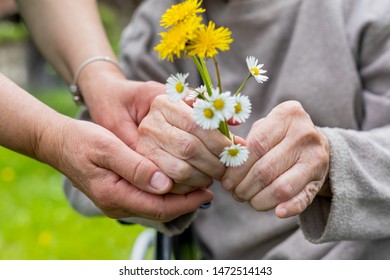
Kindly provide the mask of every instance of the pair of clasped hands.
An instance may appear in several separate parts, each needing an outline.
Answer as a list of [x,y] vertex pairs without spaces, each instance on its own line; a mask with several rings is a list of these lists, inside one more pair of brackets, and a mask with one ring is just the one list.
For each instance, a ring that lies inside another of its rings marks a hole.
[[[292,101],[285,102],[275,107],[268,116],[253,123],[252,127],[246,139],[236,137],[236,141],[246,145],[250,153],[249,159],[242,166],[226,168],[219,160],[219,156],[225,146],[229,146],[231,141],[217,130],[204,130],[195,123],[192,116],[192,108],[183,101],[173,103],[165,93],[165,85],[153,82],[122,81],[110,95],[100,94],[105,89],[100,88],[93,91],[95,95],[85,96],[92,119],[112,132],[133,150],[134,164],[127,169],[125,176],[115,174],[110,178],[115,182],[116,190],[103,190],[98,198],[95,193],[89,193],[102,211],[111,218],[119,218],[133,216],[168,222],[186,213],[195,211],[204,203],[212,201],[214,195],[208,188],[214,180],[221,181],[223,187],[239,202],[248,202],[256,211],[266,211],[275,208],[276,217],[285,218],[299,214],[311,203],[327,179],[329,167],[329,143],[325,135],[312,122],[309,116],[298,102]],[[81,190],[88,194],[88,190],[81,186]],[[123,179],[131,177],[131,181]]]

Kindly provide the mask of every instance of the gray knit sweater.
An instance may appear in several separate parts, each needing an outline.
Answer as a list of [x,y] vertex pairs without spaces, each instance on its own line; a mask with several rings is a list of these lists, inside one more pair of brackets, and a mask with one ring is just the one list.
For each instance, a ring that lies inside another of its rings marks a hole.
[[[317,196],[311,206],[298,217],[285,219],[276,218],[273,211],[257,212],[248,205],[237,203],[217,182],[212,188],[216,196],[210,208],[191,215],[186,215],[168,224],[161,224],[139,219],[129,219],[153,227],[170,234],[177,234],[192,222],[197,237],[206,257],[213,259],[390,259],[390,0],[230,0],[205,0],[204,5],[207,10],[206,17],[230,29],[234,40],[229,51],[218,56],[224,89],[235,91],[243,80],[246,72],[245,58],[250,55],[256,56],[268,71],[269,81],[262,86],[251,80],[243,91],[251,100],[254,109],[250,118],[245,124],[233,129],[234,133],[245,137],[254,121],[267,115],[273,107],[286,100],[296,100],[301,102],[315,124],[325,132],[331,143],[330,184],[333,195],[331,199]],[[122,40],[122,62],[129,79],[165,81],[169,75],[178,72],[190,72],[190,85],[196,86],[201,84],[191,60],[181,59],[173,63],[160,61],[153,48],[158,42],[159,22],[161,14],[176,1],[146,0],[141,4],[129,26],[125,29]],[[84,214],[98,213],[82,194],[68,186],[67,192],[73,205]]]

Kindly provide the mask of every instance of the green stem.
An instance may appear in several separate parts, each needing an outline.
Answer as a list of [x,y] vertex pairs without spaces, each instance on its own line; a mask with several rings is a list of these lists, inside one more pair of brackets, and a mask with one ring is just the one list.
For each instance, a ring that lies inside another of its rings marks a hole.
[[191,57],[195,64],[197,68],[199,73],[201,76],[202,80],[206,87],[207,91],[211,97],[212,92],[211,89],[211,84],[207,69],[202,59],[199,59],[195,56],[193,56]]
[[238,95],[238,92],[239,94],[246,83],[252,76],[252,75],[250,72],[249,74],[242,84],[240,86],[236,92],[235,95]]
[[211,90],[212,84],[211,79],[209,74],[208,69],[205,62],[203,58],[199,58],[199,60],[201,64],[204,71],[205,77],[207,81],[206,83],[206,87],[210,96],[212,95],[212,91]]
[[231,139],[230,136],[230,134],[228,126],[227,121],[221,121],[219,124],[219,129],[224,135],[230,139]]
[[220,93],[222,93],[222,84],[221,82],[219,68],[218,63],[215,57],[213,57],[213,59],[216,71],[218,86]]

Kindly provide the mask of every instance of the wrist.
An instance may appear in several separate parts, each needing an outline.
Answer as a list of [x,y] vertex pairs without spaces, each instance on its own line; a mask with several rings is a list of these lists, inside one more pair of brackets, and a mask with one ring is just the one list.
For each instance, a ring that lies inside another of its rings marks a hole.
[[42,162],[47,164],[60,171],[61,171],[62,152],[65,144],[67,132],[67,128],[72,120],[68,117],[53,111],[50,115],[46,115],[44,121],[40,122],[40,127],[36,130],[35,149],[35,158]]
[[74,100],[79,104],[89,104],[97,99],[101,99],[101,97],[96,97],[96,95],[100,93],[102,88],[112,79],[126,79],[126,78],[120,66],[116,60],[108,56],[95,56],[86,60],[78,66],[78,68],[75,72],[73,80],[70,89],[74,96]]
[[324,181],[322,186],[318,193],[318,195],[328,197],[332,197],[332,191],[330,185],[329,173],[330,169],[330,144],[329,140],[324,132],[319,128],[318,129],[319,132],[322,137],[322,144],[324,148],[325,152],[327,156],[327,160],[326,171],[324,177]]

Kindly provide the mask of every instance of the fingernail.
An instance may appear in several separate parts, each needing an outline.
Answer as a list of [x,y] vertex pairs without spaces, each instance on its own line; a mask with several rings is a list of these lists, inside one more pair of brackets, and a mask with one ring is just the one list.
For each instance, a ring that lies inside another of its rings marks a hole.
[[230,190],[234,187],[234,181],[232,179],[228,178],[227,178],[222,181],[222,185],[225,189],[229,191]]
[[153,175],[150,182],[151,187],[152,187],[157,190],[159,190],[166,189],[170,184],[170,179],[163,173],[159,171],[158,171],[153,174]]
[[205,202],[207,203],[203,203],[200,207],[200,209],[207,209],[211,206],[211,202]]
[[278,214],[276,215],[280,217],[285,217],[287,214],[287,209],[282,207],[278,207],[277,210]]

